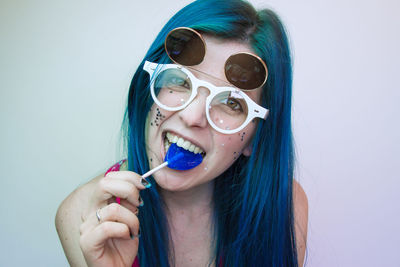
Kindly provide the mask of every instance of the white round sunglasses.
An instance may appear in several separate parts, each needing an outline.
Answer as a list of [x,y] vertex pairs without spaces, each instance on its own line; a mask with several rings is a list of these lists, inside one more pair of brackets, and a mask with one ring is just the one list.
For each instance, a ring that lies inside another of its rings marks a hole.
[[206,87],[210,92],[206,99],[205,111],[208,122],[215,130],[224,134],[232,134],[238,132],[248,125],[253,119],[257,118],[266,119],[269,111],[256,103],[245,93],[241,90],[237,88],[228,86],[218,87],[206,81],[199,79],[186,67],[174,64],[160,64],[147,61],[144,64],[143,69],[149,73],[150,77],[150,88],[152,97],[155,103],[164,110],[171,111],[177,111],[186,108],[193,100],[197,96],[199,87]]

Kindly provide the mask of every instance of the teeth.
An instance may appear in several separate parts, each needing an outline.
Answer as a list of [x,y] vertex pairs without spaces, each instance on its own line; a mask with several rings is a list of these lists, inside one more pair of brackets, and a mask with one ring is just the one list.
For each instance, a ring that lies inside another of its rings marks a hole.
[[183,138],[179,138],[176,144],[178,145],[176,146],[182,147],[184,142],[185,142]]
[[203,153],[203,150],[200,148],[196,146],[189,141],[185,140],[182,138],[174,135],[168,132],[166,134],[166,138],[164,142],[164,144],[166,151],[167,151],[170,145],[170,143],[176,143],[177,145],[178,146],[190,151],[190,152],[194,152],[195,154],[199,153]]
[[167,139],[165,139],[164,144],[166,151],[167,151],[170,145],[170,144]]
[[190,148],[188,147],[192,144],[188,141],[185,141],[182,145],[181,147],[187,150]]
[[193,152],[195,149],[195,145],[191,144],[188,150],[191,152]]

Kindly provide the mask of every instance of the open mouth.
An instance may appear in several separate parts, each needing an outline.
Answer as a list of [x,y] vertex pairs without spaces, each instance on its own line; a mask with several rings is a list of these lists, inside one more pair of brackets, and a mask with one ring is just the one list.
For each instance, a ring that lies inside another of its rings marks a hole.
[[165,152],[167,152],[169,148],[172,143],[176,143],[177,146],[182,148],[195,154],[200,154],[204,158],[206,154],[203,149],[193,144],[189,141],[184,139],[184,138],[177,136],[167,131],[164,137],[164,144]]

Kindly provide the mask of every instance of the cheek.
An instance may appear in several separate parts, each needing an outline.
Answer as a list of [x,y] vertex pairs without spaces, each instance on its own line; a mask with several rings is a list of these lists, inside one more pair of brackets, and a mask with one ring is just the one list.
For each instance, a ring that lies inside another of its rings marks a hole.
[[157,106],[153,106],[151,109],[149,116],[150,116],[150,127],[158,127],[166,117],[166,116],[162,110],[158,107]]
[[217,154],[224,158],[224,160],[231,162],[236,160],[242,153],[244,148],[245,148],[247,139],[246,135],[247,135],[246,131],[236,133],[229,136],[223,136],[223,138],[217,138],[216,144],[216,154]]
[[251,145],[251,139],[254,134],[255,130],[257,124],[252,122],[241,131],[237,133],[230,135],[221,135],[215,136],[216,143],[217,150],[216,148],[216,153],[224,156],[228,161],[234,161],[243,153],[244,149]]
[[161,140],[160,136],[161,132],[161,124],[169,118],[173,112],[169,112],[164,110],[160,108],[154,104],[151,108],[147,116],[146,123],[146,133],[145,131],[146,139],[146,144],[147,154],[149,162],[150,167],[153,168],[157,166],[163,162],[163,159],[160,158],[160,154]]

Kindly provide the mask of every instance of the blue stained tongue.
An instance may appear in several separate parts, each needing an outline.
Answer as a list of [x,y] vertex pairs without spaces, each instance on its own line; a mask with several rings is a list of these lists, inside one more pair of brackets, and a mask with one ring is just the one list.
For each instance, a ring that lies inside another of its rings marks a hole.
[[168,161],[168,167],[175,170],[188,170],[194,168],[200,164],[202,164],[201,163],[203,159],[202,155],[200,153],[196,154],[194,153],[177,146],[176,143],[172,143],[169,148],[165,157],[164,161]]

